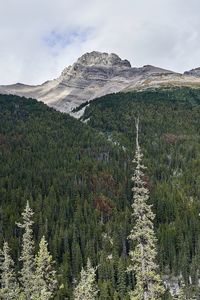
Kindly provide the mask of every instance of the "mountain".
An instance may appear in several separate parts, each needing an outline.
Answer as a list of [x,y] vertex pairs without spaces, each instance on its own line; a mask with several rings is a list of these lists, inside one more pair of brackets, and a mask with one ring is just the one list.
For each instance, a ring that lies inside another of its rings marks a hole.
[[129,60],[122,60],[118,55],[111,53],[111,54],[94,51],[93,52],[84,54],[71,66],[65,68],[59,77],[53,80],[47,81],[40,85],[32,86],[19,83],[6,86],[0,86],[0,93],[5,94],[13,94],[37,99],[58,110],[64,112],[70,112],[76,107],[83,103],[104,95],[121,91],[143,90],[147,89],[164,88],[179,87],[183,86],[195,88],[200,87],[200,73],[199,68],[181,74],[170,71],[149,65],[139,68],[131,67]]
[[143,90],[147,89],[164,88],[186,86],[194,88],[200,87],[200,73],[199,69],[192,70],[181,74],[149,65],[139,68],[131,67],[129,60],[122,60],[118,55],[111,53],[111,54],[94,51],[93,52],[84,54],[71,66],[65,68],[59,77],[53,80],[47,81],[40,85],[32,86],[19,83],[6,86],[0,86],[0,93],[5,94],[13,94],[37,99],[58,110],[64,112],[69,112],[83,103],[104,95],[121,91]]
[[139,82],[160,76],[165,78],[169,76],[174,76],[175,73],[170,71],[148,65],[140,68],[133,68],[128,60],[123,60],[115,54],[102,53],[94,51],[93,52],[84,54],[71,66],[65,68],[58,79],[45,82],[41,85],[33,86],[26,85],[19,83],[12,85],[4,86],[0,86],[0,93],[9,94],[15,94],[21,96],[29,97],[37,99],[55,108],[60,111],[66,112],[70,112],[73,108],[78,106],[86,101],[111,93],[120,91],[131,86],[137,86],[138,82]]

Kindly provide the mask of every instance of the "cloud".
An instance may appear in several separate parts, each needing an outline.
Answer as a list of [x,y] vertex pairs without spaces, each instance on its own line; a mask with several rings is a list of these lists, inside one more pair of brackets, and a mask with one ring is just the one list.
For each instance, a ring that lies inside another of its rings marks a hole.
[[36,84],[57,77],[64,68],[75,61],[82,54],[93,50],[113,52],[131,61],[132,65],[139,66],[146,64],[151,64],[182,72],[189,69],[200,66],[200,20],[199,16],[200,6],[199,0],[184,1],[180,0],[100,0],[28,0],[0,0],[1,7],[0,14],[0,84],[7,84],[17,82]]
[[75,40],[79,40],[80,42],[81,43],[87,40],[88,36],[87,31],[88,30],[82,31],[78,29],[72,29],[74,28],[70,29],[66,30],[68,31],[61,32],[54,30],[50,31],[50,33],[44,37],[44,41],[48,47],[53,48],[57,47],[61,48],[65,48],[73,43],[74,43]]

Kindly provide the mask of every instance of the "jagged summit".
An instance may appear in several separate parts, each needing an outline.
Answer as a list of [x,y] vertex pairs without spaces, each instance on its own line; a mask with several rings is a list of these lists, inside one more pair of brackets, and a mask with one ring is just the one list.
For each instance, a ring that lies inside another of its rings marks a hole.
[[85,102],[104,95],[121,91],[141,90],[149,88],[155,88],[177,86],[189,86],[200,87],[200,76],[198,76],[198,69],[190,71],[190,74],[178,74],[171,71],[149,65],[138,68],[132,67],[129,61],[125,59],[121,59],[117,54],[94,51],[83,54],[73,65],[65,68],[59,77],[53,80],[47,81],[40,85],[34,86],[25,85],[20,83],[6,86],[0,86],[0,93],[5,94],[13,94],[37,99],[63,112],[70,112],[74,108]]
[[84,54],[80,57],[77,60],[72,66],[69,66],[64,69],[61,74],[62,77],[71,76],[80,76],[81,73],[82,75],[87,77],[87,73],[94,70],[94,68],[99,70],[99,74],[103,71],[105,73],[111,74],[111,69],[113,74],[116,72],[119,72],[119,69],[123,70],[124,69],[130,69],[131,65],[129,61],[127,60],[122,60],[117,54],[111,53],[100,52],[96,51],[91,51],[93,52],[88,52]]
[[131,65],[129,61],[127,60],[122,60],[117,54],[111,53],[111,54],[99,52],[97,51],[93,51],[89,53],[86,53],[79,58],[78,57],[77,63],[87,66],[106,66],[111,67],[109,66],[116,67],[126,67],[131,68]]

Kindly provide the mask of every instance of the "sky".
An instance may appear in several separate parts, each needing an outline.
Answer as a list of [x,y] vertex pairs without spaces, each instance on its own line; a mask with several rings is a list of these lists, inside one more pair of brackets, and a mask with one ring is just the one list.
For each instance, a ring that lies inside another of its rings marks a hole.
[[180,72],[200,66],[200,0],[93,0],[0,0],[0,85],[20,82],[28,84],[39,84],[45,81],[58,77],[64,68],[72,64],[83,54],[94,50],[99,51],[118,54],[122,59],[128,59],[134,68],[149,64]]

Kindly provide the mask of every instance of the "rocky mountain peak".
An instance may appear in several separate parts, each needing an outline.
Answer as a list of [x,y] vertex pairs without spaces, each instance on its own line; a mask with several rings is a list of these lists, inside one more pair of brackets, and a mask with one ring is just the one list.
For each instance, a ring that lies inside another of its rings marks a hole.
[[86,53],[79,58],[78,57],[77,63],[86,66],[99,66],[118,67],[122,67],[131,68],[131,65],[129,61],[127,60],[123,60],[117,55],[113,53],[109,54],[104,52],[104,53],[96,51],[93,51],[89,53]]
[[140,68],[132,67],[129,61],[121,59],[117,54],[93,51],[83,55],[74,63],[70,66],[66,67],[58,78],[46,82],[40,85],[34,86],[30,86],[21,84],[17,84],[6,86],[0,86],[0,93],[5,94],[13,94],[30,98],[35,98],[63,112],[71,113],[72,109],[87,101],[100,97],[107,94],[120,92],[126,92],[134,90],[139,90],[161,88],[178,86],[200,87],[200,69],[198,68],[185,73],[184,75],[175,73],[171,71],[149,65],[146,65]]

